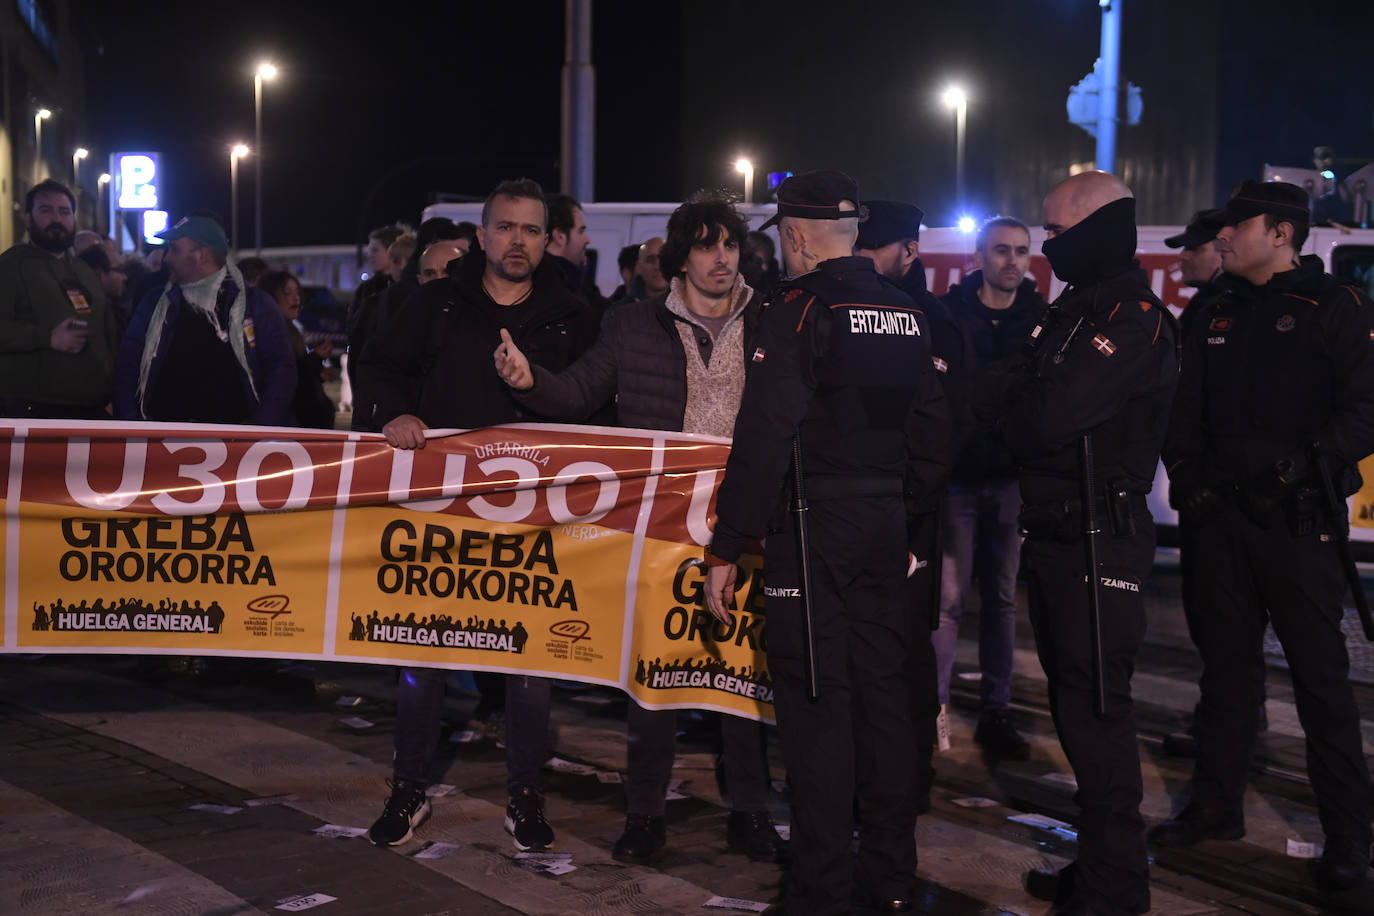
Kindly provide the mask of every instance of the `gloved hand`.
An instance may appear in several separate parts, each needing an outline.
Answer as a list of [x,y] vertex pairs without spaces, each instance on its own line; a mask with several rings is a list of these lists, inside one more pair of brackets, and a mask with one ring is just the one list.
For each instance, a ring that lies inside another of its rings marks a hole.
[[1186,461],[1174,467],[1170,472],[1169,504],[1179,512],[1182,521],[1195,526],[1205,525],[1216,519],[1224,504],[1221,493],[1206,485],[1196,463]]
[[1310,450],[1300,449],[1276,461],[1270,469],[1258,475],[1246,484],[1246,488],[1263,497],[1276,501],[1281,500],[1302,485],[1312,482],[1314,469]]

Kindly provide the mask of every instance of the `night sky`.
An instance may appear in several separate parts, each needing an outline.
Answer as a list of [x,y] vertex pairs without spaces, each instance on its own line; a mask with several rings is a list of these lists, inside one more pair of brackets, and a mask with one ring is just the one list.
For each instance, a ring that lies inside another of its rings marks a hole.
[[[259,58],[271,58],[282,71],[264,92],[264,245],[351,243],[367,228],[400,218],[414,223],[433,191],[481,197],[503,178],[527,176],[557,190],[564,4],[541,1],[523,4],[304,4],[247,0],[215,8],[197,4],[149,2],[131,17],[128,5],[79,1],[72,4],[87,52],[91,128],[102,151],[153,150],[162,153],[163,195],[173,219],[189,208],[212,207],[230,218],[229,148],[236,139],[254,145],[253,71]],[[679,4],[596,0],[594,56],[598,69],[598,199],[673,200],[678,194],[678,135],[653,125],[676,120],[680,48]],[[252,247],[253,161],[240,162],[240,243]]]
[[[164,199],[172,214],[209,206],[229,217],[229,145],[253,140],[253,67],[268,56],[283,72],[265,91],[265,242],[267,246],[357,242],[370,227],[401,218],[413,222],[435,192],[482,197],[499,179],[528,176],[557,189],[564,3],[540,0],[517,4],[303,4],[246,0],[219,7],[151,2],[138,6],[74,0],[72,10],[86,54],[91,132],[100,151],[152,149],[163,153]],[[969,85],[968,184],[981,213],[1010,212],[1033,221],[1051,169],[1092,158],[1092,139],[1064,119],[1064,95],[1096,58],[1100,15],[1095,0],[987,0],[979,4],[893,0],[759,2],[594,0],[594,57],[597,85],[596,200],[673,201],[702,186],[741,187],[730,163],[741,152],[755,159],[761,191],[766,171],[840,166],[856,176],[864,195],[911,199],[926,208],[930,225],[950,224],[954,215],[952,117],[936,100],[945,82],[958,77]],[[1125,0],[1122,77],[1144,85],[1146,125],[1121,130],[1121,153],[1168,198],[1140,202],[1151,221],[1181,221],[1207,201],[1198,188],[1213,188],[1217,197],[1268,162],[1309,167],[1312,146],[1330,143],[1343,158],[1374,157],[1374,82],[1361,45],[1374,30],[1374,3],[1339,0],[1309,11],[1279,0]],[[252,246],[253,160],[240,164],[240,244]]]

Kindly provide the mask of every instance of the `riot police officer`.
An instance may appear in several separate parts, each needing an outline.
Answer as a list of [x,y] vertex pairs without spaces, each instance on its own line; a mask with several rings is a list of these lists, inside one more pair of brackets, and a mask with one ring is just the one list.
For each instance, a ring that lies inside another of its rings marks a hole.
[[1370,859],[1371,788],[1341,626],[1346,581],[1331,533],[1337,521],[1322,511],[1324,474],[1343,497],[1358,487],[1357,463],[1374,450],[1374,307],[1364,293],[1325,274],[1319,257],[1299,256],[1309,228],[1307,192],[1293,184],[1246,181],[1228,203],[1219,236],[1223,294],[1205,305],[1190,323],[1184,345],[1183,370],[1165,452],[1174,498],[1182,517],[1195,527],[1195,563],[1208,574],[1193,578],[1194,600],[1207,610],[1193,621],[1203,668],[1198,722],[1198,753],[1190,805],[1151,833],[1151,840],[1163,846],[1189,846],[1204,839],[1237,839],[1244,835],[1243,799],[1259,705],[1253,669],[1261,656],[1266,623],[1272,623],[1292,672],[1297,710],[1306,737],[1308,769],[1327,843],[1313,875],[1326,890],[1347,890],[1364,882]]
[[[1027,585],[1030,615],[1058,736],[1077,779],[1081,816],[1074,879],[1059,882],[1061,913],[1134,914],[1150,909],[1144,823],[1139,812],[1142,789],[1130,680],[1146,624],[1141,587],[1154,559],[1155,531],[1145,503],[1155,472],[1177,374],[1175,322],[1156,297],[1134,257],[1136,245],[1135,203],[1129,187],[1108,172],[1085,172],[1056,185],[1044,201],[1045,254],[1057,276],[1069,284],[1032,333],[1033,353],[1008,371],[984,375],[975,407],[981,421],[989,422],[1018,462],[1025,539],[1021,567]],[[1094,539],[1097,567],[1088,579],[1084,519],[1091,509],[1103,530]],[[1100,628],[1090,624],[1093,603],[1099,607]],[[1084,479],[1097,481],[1090,493]]]
[[[733,598],[737,559],[752,540],[768,533],[765,554],[768,659],[783,752],[793,787],[791,883],[782,907],[786,913],[820,916],[851,911],[853,799],[856,788],[862,820],[858,873],[869,902],[891,912],[911,909],[916,864],[909,653],[913,621],[905,599],[907,559],[903,486],[909,419],[924,425],[925,438],[938,443],[949,436],[949,417],[931,362],[928,324],[906,295],[876,274],[871,259],[851,256],[861,213],[856,183],[838,171],[816,171],[789,178],[778,191],[781,249],[789,280],[779,286],[764,311],[717,505],[719,519],[706,555],[708,608],[723,619]],[[795,451],[809,504],[810,543],[804,555],[796,548],[797,517],[778,511]],[[813,613],[817,699],[808,698],[803,615],[808,602]],[[812,578],[808,584],[800,557],[808,559]]]

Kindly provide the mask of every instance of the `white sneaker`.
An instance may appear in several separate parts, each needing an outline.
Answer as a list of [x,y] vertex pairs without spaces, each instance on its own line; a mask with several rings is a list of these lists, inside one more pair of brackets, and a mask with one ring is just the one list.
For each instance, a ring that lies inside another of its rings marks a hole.
[[941,704],[939,713],[936,720],[937,738],[937,749],[942,752],[950,750],[951,746],[950,737],[950,726],[947,708],[947,704]]

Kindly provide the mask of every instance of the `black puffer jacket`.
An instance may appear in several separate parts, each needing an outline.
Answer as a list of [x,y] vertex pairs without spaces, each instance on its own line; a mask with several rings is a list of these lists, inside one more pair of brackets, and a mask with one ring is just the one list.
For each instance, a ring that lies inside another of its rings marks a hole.
[[[677,325],[684,320],[666,308],[667,293],[645,300],[625,304],[616,310],[594,346],[569,368],[556,374],[543,366],[532,366],[536,384],[530,390],[516,395],[530,409],[545,416],[573,421],[583,420],[614,396],[617,426],[678,431],[682,430],[687,402],[687,357]],[[747,365],[763,299],[755,292],[745,307],[743,337]],[[704,361],[709,362],[712,340],[702,329],[694,329]]]
[[493,354],[500,342],[500,330],[505,327],[532,364],[558,371],[568,366],[593,344],[598,326],[589,308],[567,291],[555,268],[542,262],[533,273],[533,291],[519,308],[497,306],[481,289],[486,257],[477,250],[457,261],[449,279],[431,281],[406,300],[384,336],[375,341],[372,380],[366,387],[362,421],[355,416],[355,428],[379,429],[400,414],[414,414],[431,428],[472,428],[538,418],[524,404],[517,403],[494,369]]
[[[1027,277],[1021,284],[1011,306],[1004,310],[989,309],[977,296],[983,282],[982,270],[975,270],[965,276],[960,283],[952,287],[942,298],[966,343],[964,366],[969,385],[975,384],[994,367],[1021,354],[1028,336],[1047,306],[1036,290],[1035,279]],[[985,426],[977,426],[964,443],[952,476],[955,481],[972,482],[1014,478],[1016,474],[1015,462],[1003,443]]]

